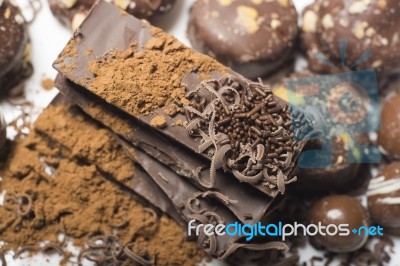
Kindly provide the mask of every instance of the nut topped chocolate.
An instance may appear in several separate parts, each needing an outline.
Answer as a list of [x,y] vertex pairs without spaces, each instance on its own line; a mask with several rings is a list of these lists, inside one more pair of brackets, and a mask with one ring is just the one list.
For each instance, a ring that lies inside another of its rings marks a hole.
[[291,54],[297,34],[297,14],[291,0],[252,1],[242,0],[233,1],[229,0],[200,0],[195,2],[190,12],[190,20],[188,26],[188,36],[194,48],[213,57],[238,72],[249,78],[255,78],[264,76],[269,73],[276,71],[278,67],[288,60]]
[[399,117],[400,109],[400,94],[396,94],[391,96],[383,102],[382,106],[381,117],[381,128],[378,135],[379,143],[382,152],[390,158],[395,159],[400,159],[400,115]]
[[363,246],[366,242],[368,238],[367,234],[355,234],[351,233],[348,235],[339,235],[342,231],[341,224],[348,224],[347,230],[359,229],[362,226],[368,227],[368,217],[366,211],[359,201],[352,197],[345,195],[333,195],[321,199],[313,205],[310,211],[310,223],[316,225],[320,224],[326,228],[324,234],[318,234],[313,237],[313,239],[317,244],[321,245],[330,251],[339,253],[355,251]]
[[11,89],[31,74],[32,70],[30,63],[28,62],[29,56],[29,44],[28,35],[26,27],[26,23],[19,8],[13,5],[7,0],[0,2],[0,97],[8,94],[10,89]]
[[[318,0],[306,9],[303,14],[303,33],[304,45],[307,51],[310,61],[310,67],[313,71],[322,72],[333,72],[339,70],[328,66],[328,68],[316,60],[315,56],[318,51],[326,55],[331,62],[339,66],[341,65],[341,51],[338,40],[342,39],[347,42],[346,56],[345,65],[361,69],[371,67],[379,71],[390,72],[397,71],[400,66],[399,62],[400,56],[400,34],[398,31],[400,24],[400,8],[398,0],[352,0],[348,1],[340,0]],[[369,50],[373,55],[369,57],[361,58],[362,54]]]
[[370,181],[367,193],[368,199],[368,207],[372,220],[383,227],[398,233],[400,228],[400,162],[394,162],[382,167],[379,171],[378,176],[370,180]]
[[[52,13],[62,22],[66,25],[71,27],[74,31],[79,26],[88,14],[90,9],[96,2],[96,0],[48,0],[49,2]],[[107,0],[123,10],[141,19],[150,19],[166,13],[171,10],[176,0]]]

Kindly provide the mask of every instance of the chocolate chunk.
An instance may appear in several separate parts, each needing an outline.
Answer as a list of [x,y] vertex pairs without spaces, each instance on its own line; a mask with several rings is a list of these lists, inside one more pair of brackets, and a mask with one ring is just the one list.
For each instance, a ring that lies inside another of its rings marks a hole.
[[236,1],[212,0],[214,1],[200,0],[195,2],[190,12],[190,20],[188,26],[188,36],[193,47],[201,52],[214,57],[221,62],[249,78],[258,78],[275,71],[291,57],[297,34],[297,13],[291,0],[253,1],[242,0]]
[[381,114],[381,127],[378,135],[379,143],[381,149],[383,153],[392,159],[400,159],[400,129],[399,125],[400,121],[399,113],[400,111],[400,94],[390,95],[383,103]]
[[[187,149],[177,146],[147,126],[136,121],[128,115],[109,105],[99,98],[91,94],[59,75],[56,77],[56,86],[64,95],[71,102],[81,107],[87,114],[107,127],[130,143],[144,151],[157,160],[170,168],[177,174],[184,177],[186,181],[191,183],[197,187],[200,191],[208,192],[208,188],[203,186],[198,177],[209,179],[210,171],[210,163],[203,158],[194,154]],[[228,198],[236,199],[228,204],[224,202],[219,203],[225,204],[228,209],[236,215],[237,219],[245,223],[257,223],[259,220],[270,212],[270,206],[273,201],[276,203],[280,201],[280,198],[269,198],[253,188],[238,182],[229,174],[224,174],[217,170],[217,175],[215,187],[215,191]],[[251,213],[251,218],[246,217],[247,213]]]
[[26,24],[19,8],[10,3],[10,1],[1,1],[0,8],[0,97],[7,95],[12,88],[21,83],[25,79],[31,75],[32,71],[32,67],[28,61],[29,59],[30,47]]
[[[292,175],[296,159],[304,143],[296,141],[290,130],[290,117],[288,106],[274,97],[269,87],[257,82],[250,82],[212,59],[191,50],[169,35],[133,17],[121,15],[119,11],[105,2],[100,2],[92,11],[75,36],[60,55],[54,65],[65,77],[95,94],[148,125],[155,116],[164,115],[166,119],[166,127],[156,130],[189,148],[212,162],[209,189],[214,186],[216,169],[223,168],[232,172],[236,178],[253,186],[271,196],[275,195],[277,190],[284,192],[285,185],[296,180]],[[241,131],[247,136],[237,145],[233,130],[236,120],[245,121],[246,128],[234,129]],[[215,127],[220,122],[234,115],[235,119],[230,121],[231,127]],[[127,78],[126,74],[137,77]],[[262,123],[253,124],[256,120]],[[86,53],[89,48],[91,53]]]
[[383,166],[379,171],[377,176],[370,181],[367,193],[368,199],[368,207],[372,220],[382,227],[386,230],[398,233],[400,228],[400,162],[394,162],[390,164]]
[[[74,30],[78,28],[89,12],[91,7],[96,3],[96,0],[48,0],[52,13],[64,24],[70,27]],[[155,17],[160,16],[170,11],[174,4],[175,0],[126,0],[107,0],[118,7],[135,16],[140,19],[151,19]]]
[[[366,242],[368,238],[368,234],[364,231],[359,234],[349,232],[354,229],[358,230],[362,226],[366,227],[365,230],[368,230],[368,217],[366,211],[359,201],[352,197],[345,195],[335,195],[323,198],[314,204],[311,209],[309,216],[310,223],[318,226],[319,223],[326,228],[322,234],[316,234],[312,239],[318,244],[333,252],[349,252],[354,251],[362,247]],[[349,235],[339,235],[339,233],[343,233],[340,224],[348,224]]]
[[[338,40],[342,39],[346,41],[347,45],[345,63],[346,65],[356,69],[363,69],[371,67],[378,71],[387,74],[394,72],[398,72],[399,66],[400,53],[398,49],[400,42],[398,29],[400,25],[400,7],[397,1],[385,0],[379,0],[361,1],[353,0],[349,1],[339,0],[318,0],[310,7],[305,9],[303,16],[304,45],[310,60],[310,67],[313,71],[322,72],[333,72],[340,71],[341,61],[341,51]],[[336,67],[327,68],[314,59],[318,50],[325,55]],[[369,51],[373,53],[371,57],[363,58],[362,62],[358,61],[364,52]]]

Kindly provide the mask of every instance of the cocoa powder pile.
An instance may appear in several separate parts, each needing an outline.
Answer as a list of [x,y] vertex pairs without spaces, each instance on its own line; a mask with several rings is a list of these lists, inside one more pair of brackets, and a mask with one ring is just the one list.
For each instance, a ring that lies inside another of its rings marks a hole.
[[[134,265],[193,265],[201,260],[202,254],[195,243],[186,241],[183,228],[170,218],[144,205],[138,197],[128,193],[107,178],[122,184],[128,184],[135,173],[135,165],[125,154],[110,132],[87,119],[74,107],[60,105],[49,107],[40,117],[35,126],[35,130],[27,137],[14,143],[7,161],[0,168],[0,191],[5,191],[4,204],[0,206],[0,239],[5,243],[0,248],[0,254],[13,249],[17,256],[24,252],[57,252],[65,254],[64,264],[67,260],[91,260],[99,264]],[[79,258],[70,258],[71,254],[65,251],[66,242],[59,239],[59,234],[63,234],[82,250]]]
[[[209,78],[209,74],[213,72],[225,73],[228,69],[210,57],[200,54],[185,46],[172,36],[157,28],[152,28],[151,32],[153,36],[146,44],[143,51],[138,50],[136,42],[129,48],[124,51],[111,51],[102,59],[90,62],[89,69],[96,77],[90,82],[88,87],[90,91],[94,92],[102,98],[115,105],[121,108],[128,113],[135,116],[146,115],[158,108],[164,107],[173,108],[176,102],[180,103],[189,104],[185,98],[186,89],[182,83],[183,77],[192,71],[198,73],[201,78]],[[71,48],[70,56],[76,56],[75,50]],[[72,46],[76,43],[72,41]]]

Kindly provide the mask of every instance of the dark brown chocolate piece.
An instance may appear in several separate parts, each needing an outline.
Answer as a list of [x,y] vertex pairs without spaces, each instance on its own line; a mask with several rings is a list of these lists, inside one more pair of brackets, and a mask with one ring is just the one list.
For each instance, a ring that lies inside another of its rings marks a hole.
[[1,1],[0,6],[0,97],[7,95],[11,89],[20,83],[32,74],[32,67],[29,62],[30,48],[29,40],[25,21],[19,8],[11,4],[9,0]]
[[392,159],[400,159],[400,116],[398,115],[400,112],[400,94],[390,95],[389,98],[383,101],[381,113],[381,127],[378,136],[380,148],[383,153]]
[[[304,45],[309,58],[310,68],[314,71],[322,73],[340,71],[341,61],[341,51],[338,42],[339,38],[347,41],[346,58],[345,62],[347,66],[353,66],[357,69],[363,69],[371,67],[378,71],[387,73],[398,72],[400,55],[399,49],[400,41],[398,29],[400,25],[400,7],[397,1],[387,0],[373,0],[363,1],[353,0],[349,1],[339,0],[317,0],[313,5],[305,9],[303,13],[303,19]],[[318,50],[328,58],[334,64],[339,68],[331,67],[322,64],[315,57]],[[372,51],[372,56],[368,59],[361,63],[357,61],[366,50]]]
[[[209,190],[197,181],[199,175],[208,180],[210,173],[210,163],[203,158],[190,152],[190,150],[177,146],[167,139],[159,134],[149,127],[134,120],[126,114],[111,106],[96,96],[91,94],[59,75],[56,77],[56,86],[64,95],[71,102],[81,107],[84,112],[107,127],[130,143],[144,151],[158,161],[169,167],[177,174],[184,177],[185,180],[193,184],[201,191],[205,192]],[[217,192],[225,198],[235,199],[228,204],[220,199],[220,203],[225,205],[230,211],[236,215],[237,219],[245,223],[257,223],[261,218],[269,213],[270,206],[273,201],[279,201],[279,199],[270,198],[245,184],[241,184],[230,176],[230,174],[217,171],[217,175],[215,187],[213,191]],[[249,212],[252,216],[246,216]]]
[[[109,180],[110,180],[120,186],[121,188],[126,190],[130,193],[135,193],[145,199],[151,204],[169,215],[179,223],[183,223],[181,216],[175,209],[173,205],[169,199],[146,172],[138,165],[134,172],[136,173],[132,178],[131,183],[126,186],[126,184],[123,184],[116,180],[110,173],[105,173],[104,169],[99,169],[105,176]],[[50,145],[56,143],[62,147],[69,150],[73,149],[73,147],[69,147],[64,145],[62,141],[56,138],[48,132],[43,131],[36,128],[35,130],[44,136],[48,139]],[[71,102],[65,97],[60,94],[52,101],[51,105],[66,104],[71,105]],[[70,109],[71,114],[75,115],[85,116],[76,106],[71,106]],[[94,124],[96,122],[89,119],[85,122]],[[95,164],[97,162],[90,162]]]
[[[364,179],[364,175],[359,175],[362,165],[357,162],[362,162],[362,154],[361,145],[368,145],[370,142],[367,134],[356,128],[346,127],[347,124],[339,121],[357,121],[365,112],[369,106],[369,101],[362,92],[353,84],[345,82],[337,84],[334,82],[330,83],[330,80],[335,80],[335,76],[326,76],[319,81],[318,86],[325,86],[325,84],[334,84],[334,87],[329,86],[326,92],[320,91],[321,95],[314,97],[297,97],[294,88],[288,88],[286,82],[295,81],[299,78],[310,79],[316,76],[309,72],[294,73],[290,80],[282,81],[273,87],[274,94],[284,99],[291,99],[291,104],[298,106],[311,106],[317,110],[322,110],[326,109],[327,113],[323,117],[323,122],[329,124],[329,134],[309,140],[302,151],[317,150],[321,150],[314,159],[322,164],[320,166],[310,167],[298,166],[294,173],[298,177],[298,181],[292,185],[296,191],[302,192],[323,193],[330,191],[342,192],[349,189],[356,179]],[[351,95],[352,101],[358,104],[357,110],[353,110],[346,112],[340,108],[340,101],[347,95]],[[335,106],[337,109],[331,111],[328,106]],[[325,147],[329,147],[329,151],[324,152]],[[306,88],[304,85],[304,94],[307,95]],[[323,93],[329,94],[326,97]],[[343,114],[339,117],[339,113]],[[344,124],[345,128],[341,128]]]
[[[332,138],[332,153],[320,153],[320,161],[325,161],[332,160],[332,166],[327,168],[297,168],[296,174],[298,177],[298,181],[293,186],[297,191],[308,192],[323,193],[329,191],[342,191],[356,179],[361,168],[361,165],[356,163],[348,163],[348,139],[344,137],[336,137]],[[303,151],[310,149],[321,149],[321,139],[308,141]],[[331,158],[324,158],[328,156]]]
[[[152,158],[141,150],[135,148],[124,140],[118,139],[130,158],[138,164],[138,168],[135,169],[136,174],[132,178],[132,182],[130,188],[156,206],[170,215],[179,222],[183,220],[185,224],[192,219],[203,224],[227,224],[237,222],[236,218],[226,207],[221,204],[217,204],[215,200],[219,197],[228,202],[233,203],[236,201],[213,191],[203,192],[199,190],[168,168]],[[241,248],[253,248],[253,243],[241,244],[237,242],[243,237],[239,236],[232,237],[226,234],[222,236],[215,235],[208,237],[201,232],[198,238],[199,245],[207,252],[212,255],[218,257],[227,257],[235,250]],[[259,245],[258,250],[269,249],[286,249],[286,244],[279,242],[267,242]],[[67,102],[70,103],[68,99],[59,96],[52,104],[58,104]],[[39,130],[39,132],[61,145],[60,140],[56,139],[44,132]],[[71,107],[71,113],[82,115],[80,110],[75,107]],[[95,123],[95,121],[90,119],[86,119],[86,123]],[[65,147],[64,148],[70,149],[73,147]],[[111,179],[114,183],[118,181]]]
[[[70,27],[74,30],[78,28],[89,12],[91,7],[95,4],[97,0],[48,0],[52,14],[64,24]],[[176,0],[107,0],[122,9],[140,19],[150,19],[164,14],[171,10]]]
[[[352,233],[351,230],[360,228],[362,226],[368,227],[368,217],[366,211],[359,201],[352,197],[345,195],[333,195],[321,199],[313,205],[310,211],[309,216],[310,223],[318,226],[319,223],[326,228],[325,235],[319,234],[313,236],[313,240],[318,244],[321,245],[331,252],[349,252],[354,251],[362,247],[366,242],[368,238],[368,234],[363,233],[357,234]],[[345,235],[341,236],[338,227],[341,224],[348,224],[349,235]],[[331,224],[335,225],[336,227],[326,227]]]
[[291,57],[297,33],[297,13],[291,0],[252,1],[242,0],[231,1],[219,0],[197,0],[190,11],[190,20],[188,26],[188,36],[193,47],[201,52],[211,56],[240,73],[249,78],[258,78],[275,71]]
[[[269,88],[258,82],[251,82],[207,57],[194,52],[166,34],[133,17],[121,15],[119,11],[105,2],[100,2],[94,9],[56,61],[54,67],[70,80],[100,96],[105,96],[91,85],[98,79],[89,69],[89,64],[100,63],[99,58],[105,61],[115,59],[104,57],[108,52],[118,50],[126,51],[137,60],[143,60],[142,64],[147,64],[146,54],[158,53],[166,60],[174,59],[171,51],[178,50],[191,56],[183,58],[181,63],[199,67],[208,65],[208,73],[212,80],[205,80],[198,75],[198,69],[188,69],[181,66],[180,70],[184,73],[177,85],[171,84],[158,90],[171,90],[171,86],[184,86],[188,93],[179,100],[184,106],[174,103],[169,106],[179,107],[178,113],[169,116],[162,106],[155,106],[151,112],[145,112],[139,115],[131,109],[135,104],[130,105],[120,97],[119,86],[107,85],[107,81],[114,84],[111,78],[100,85],[107,87],[107,96],[105,100],[147,124],[152,125],[161,121],[162,128],[156,128],[160,132],[212,161],[211,178],[215,178],[214,173],[216,169],[222,168],[234,171],[235,176],[271,196],[275,195],[278,189],[283,193],[285,184],[292,182],[292,173],[295,161],[303,145],[295,140],[290,130],[290,115],[287,105],[276,99]],[[236,145],[232,134],[226,134],[215,126],[217,117],[221,118],[215,111],[219,101],[228,111],[228,115],[248,116],[249,123],[256,123],[257,118],[264,119],[261,124],[247,125],[253,129],[245,129],[249,136],[239,145],[242,161],[249,165],[233,169],[239,163],[228,164],[228,159],[237,160],[232,143]],[[159,75],[171,76],[171,69],[153,75],[153,71],[163,71],[156,68],[149,72],[147,68],[136,68],[135,73],[145,77],[157,79]],[[209,126],[208,133],[193,136],[191,130],[200,131],[196,127],[199,122],[206,122]],[[203,97],[206,105],[204,110],[196,109],[196,98]],[[271,139],[264,140],[258,134],[261,128],[274,139],[274,144]],[[142,88],[141,84],[134,84],[135,80],[121,80],[117,82],[129,82],[131,88]],[[131,93],[131,100],[136,94],[135,90],[124,91],[124,97]],[[179,120],[184,121],[179,126],[175,123]],[[170,39],[163,45],[163,38]],[[167,47],[164,53],[160,47]],[[209,188],[215,185],[210,181]],[[220,73],[225,72],[233,74]]]
[[400,231],[400,162],[394,162],[384,166],[379,171],[378,176],[370,180],[370,181],[367,193],[368,199],[368,207],[372,220],[382,227],[386,230],[394,232],[398,234]]

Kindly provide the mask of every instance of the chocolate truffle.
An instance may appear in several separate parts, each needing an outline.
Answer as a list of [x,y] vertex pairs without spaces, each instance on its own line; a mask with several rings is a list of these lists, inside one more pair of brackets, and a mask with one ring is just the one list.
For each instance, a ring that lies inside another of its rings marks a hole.
[[[400,33],[398,29],[400,26],[400,9],[399,2],[395,0],[367,0],[363,1],[357,0],[318,0],[303,11],[303,44],[309,58],[310,68],[316,72],[332,72],[339,71],[342,62],[340,47],[338,40],[343,39],[347,43],[345,63],[346,65],[356,69],[363,69],[371,67],[380,72],[390,73],[399,69],[400,65]],[[321,64],[315,57],[318,51],[325,55],[337,68]],[[359,60],[363,53],[369,50],[372,52],[372,56],[365,60]]]
[[[52,13],[64,24],[70,27],[74,30],[80,25],[85,18],[93,4],[97,1],[95,0],[48,0],[49,2]],[[112,3],[129,13],[141,19],[151,19],[157,16],[162,15],[170,11],[176,0],[105,0]]]
[[381,168],[377,176],[370,181],[367,193],[368,199],[368,207],[372,220],[386,229],[399,232],[400,226],[400,162],[394,162]]
[[276,70],[290,58],[298,31],[297,26],[297,14],[291,0],[252,1],[242,0],[233,1],[229,0],[197,0],[190,11],[190,20],[188,26],[188,37],[193,47],[201,52],[214,57],[218,60],[236,71],[249,78],[261,77]]
[[1,151],[5,144],[6,140],[6,133],[7,125],[2,114],[0,109],[0,151]]
[[[330,133],[319,138],[310,139],[305,146],[304,151],[313,150],[321,150],[321,152],[316,152],[311,159],[311,163],[301,161],[295,173],[298,178],[292,187],[298,192],[324,193],[330,191],[342,192],[360,184],[353,182],[357,179],[363,179],[364,175],[359,175],[361,164],[357,163],[362,160],[363,152],[359,146],[369,144],[369,139],[367,134],[358,132],[356,128],[339,128],[343,125],[339,121],[353,119],[359,119],[358,115],[364,113],[365,109],[359,107],[367,107],[367,103],[364,98],[364,95],[358,91],[356,87],[349,83],[341,83],[330,89],[325,91],[330,94],[316,97],[296,97],[293,88],[287,88],[288,83],[283,81],[273,87],[273,91],[276,96],[288,101],[291,105],[306,108],[309,106],[315,107],[318,113],[321,110],[323,119],[330,131]],[[345,94],[351,94],[353,100],[359,102],[360,106],[350,112],[346,112],[338,108],[340,100]],[[288,82],[294,81],[296,84],[296,79],[307,78],[314,78],[310,72],[304,72],[293,74]],[[324,153],[323,147],[330,146],[330,150]],[[323,79],[315,82],[331,82]],[[314,166],[314,161],[320,164]],[[325,167],[328,163],[331,167]],[[328,108],[332,105],[332,110]],[[356,114],[353,118],[352,113]]]
[[[359,173],[361,168],[360,164],[348,162],[348,155],[349,151],[357,152],[355,150],[351,150],[351,144],[353,140],[348,135],[344,135],[331,138],[331,143],[332,153],[325,153],[321,152],[316,160],[323,162],[331,161],[331,167],[327,168],[303,168],[299,167],[296,172],[298,180],[293,186],[297,191],[321,193],[329,191],[342,191],[348,189],[352,182],[359,177]],[[328,140],[320,139],[312,140],[307,143],[304,150],[315,149],[321,149],[322,142]],[[359,137],[367,140],[367,136],[363,135]]]
[[395,159],[400,159],[400,115],[399,117],[400,109],[400,94],[395,94],[386,99],[383,104],[381,114],[381,128],[378,135],[379,143],[381,151],[390,158]]
[[[325,235],[319,234],[312,237],[314,242],[324,247],[329,251],[341,253],[354,251],[362,247],[366,242],[368,238],[367,234],[359,233],[361,234],[355,234],[351,232],[351,230],[360,228],[362,226],[368,226],[368,217],[366,211],[359,201],[352,197],[345,195],[333,195],[321,199],[313,205],[310,211],[310,223],[317,225],[321,223],[322,226],[326,226]],[[338,232],[334,234],[332,233],[335,231],[333,226],[329,226],[330,224],[338,226],[341,224],[348,224],[349,235],[340,236]]]
[[10,93],[10,90],[20,83],[32,73],[32,68],[29,62],[29,48],[30,48],[26,24],[19,8],[11,4],[8,0],[4,1],[0,0],[0,97],[4,96]]

